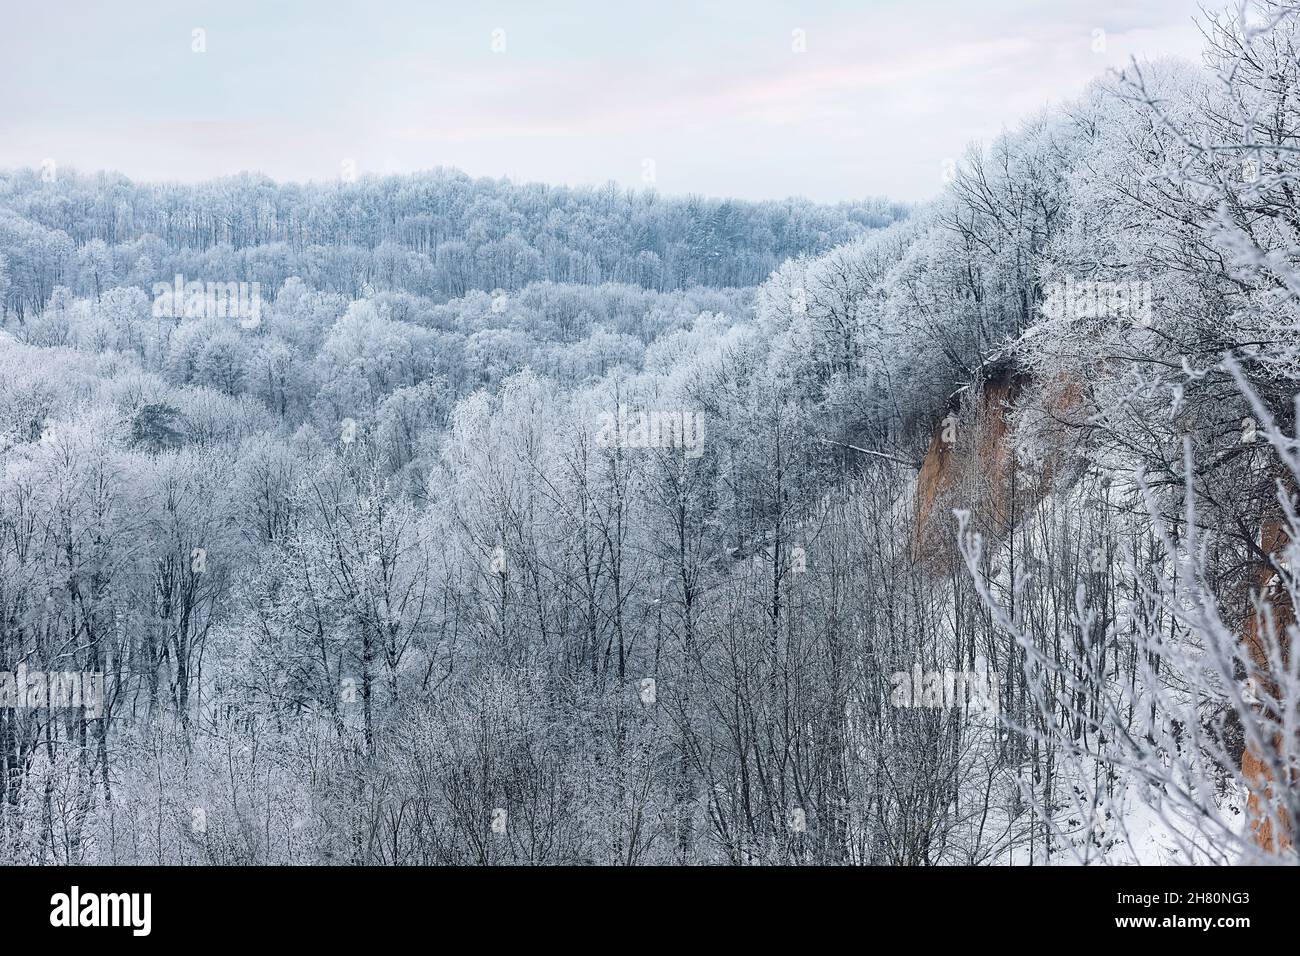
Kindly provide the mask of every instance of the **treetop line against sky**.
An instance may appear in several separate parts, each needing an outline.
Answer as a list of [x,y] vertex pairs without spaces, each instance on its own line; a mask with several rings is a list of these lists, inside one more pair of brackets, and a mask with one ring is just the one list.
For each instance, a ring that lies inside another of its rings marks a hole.
[[881,195],[910,202],[937,194],[946,162],[1045,106],[1079,94],[1090,79],[1137,56],[1200,56],[1195,0],[1010,2],[727,2],[702,9],[693,4],[498,3],[452,4],[182,3],[147,0],[124,8],[87,2],[12,5],[0,36],[0,168],[55,163],[85,171],[113,168],[135,179],[191,181],[252,170],[285,180],[333,180],[347,167],[362,175],[454,166],[472,175],[578,185],[614,181],[627,187],[752,199],[802,195],[821,202]]

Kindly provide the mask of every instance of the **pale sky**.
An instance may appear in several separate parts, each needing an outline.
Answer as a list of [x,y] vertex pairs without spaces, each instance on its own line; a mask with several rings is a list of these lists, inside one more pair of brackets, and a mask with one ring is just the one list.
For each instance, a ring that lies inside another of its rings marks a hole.
[[[304,2],[7,0],[0,9],[0,168],[55,162],[84,171],[116,169],[135,179],[196,180],[250,170],[292,180],[337,178],[346,159],[363,175],[453,165],[472,175],[569,184],[614,182],[640,189],[650,173],[659,192],[761,199],[800,195],[824,202],[882,194],[900,200],[922,200],[939,190],[943,163],[1043,106],[1080,93],[1091,78],[1136,57],[1200,55],[1196,0],[871,0],[807,3],[737,0],[685,3],[601,0]],[[194,29],[205,30],[206,53],[192,52]],[[1094,51],[1096,29],[1105,31],[1103,52]]]

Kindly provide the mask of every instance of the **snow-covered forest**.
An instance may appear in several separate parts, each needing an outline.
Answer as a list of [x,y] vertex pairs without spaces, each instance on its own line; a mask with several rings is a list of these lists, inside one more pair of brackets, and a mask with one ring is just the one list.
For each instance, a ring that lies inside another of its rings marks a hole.
[[1300,663],[1295,658],[1300,466],[1300,6],[1264,0],[1204,20],[1205,62],[1137,62],[966,152],[933,202],[755,202],[481,180],[450,170],[299,185],[252,175],[193,184],[151,184],[54,167],[0,171],[0,864],[971,864],[1295,862],[1294,822],[1300,810]]

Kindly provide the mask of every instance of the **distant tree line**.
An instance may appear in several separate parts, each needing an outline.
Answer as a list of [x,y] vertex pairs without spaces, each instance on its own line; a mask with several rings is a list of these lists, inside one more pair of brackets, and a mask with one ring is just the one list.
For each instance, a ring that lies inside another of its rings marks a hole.
[[290,275],[300,276],[315,289],[359,296],[366,289],[401,289],[444,301],[472,290],[515,289],[540,280],[587,284],[618,281],[661,291],[695,286],[754,286],[787,257],[820,252],[907,215],[908,207],[881,199],[822,205],[799,199],[763,202],[666,197],[608,186],[597,189],[518,184],[440,169],[407,176],[363,177],[351,183],[281,183],[250,174],[193,185],[135,183],[113,172],[85,175],[62,169],[49,182],[35,169],[0,174],[0,302],[20,317],[43,306],[56,284],[96,297],[109,286],[169,281],[176,272],[190,277],[259,282],[273,291]]

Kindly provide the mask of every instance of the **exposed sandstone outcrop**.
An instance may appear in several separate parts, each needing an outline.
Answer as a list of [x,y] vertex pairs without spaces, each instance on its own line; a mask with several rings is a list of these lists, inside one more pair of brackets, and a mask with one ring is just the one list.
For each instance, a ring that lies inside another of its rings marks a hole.
[[[933,574],[950,574],[960,565],[952,510],[965,509],[971,513],[972,526],[991,543],[1002,541],[1031,513],[1080,451],[1086,416],[1083,382],[1073,378],[1038,384],[1009,366],[986,368],[981,378],[957,394],[935,428],[917,476],[913,549],[917,562]],[[1252,790],[1247,809],[1255,844],[1274,854],[1294,847],[1294,823],[1284,813],[1268,814],[1263,803],[1276,795],[1277,782],[1266,755],[1248,746],[1242,754],[1240,771]],[[1281,635],[1297,620],[1286,590],[1277,586],[1273,567],[1259,560],[1252,585],[1271,610],[1274,634]],[[1018,456],[1011,417],[1032,390],[1044,446],[1035,456]],[[1242,642],[1253,664],[1263,675],[1271,672],[1272,662],[1259,613],[1243,614]],[[1264,522],[1259,540],[1261,552],[1279,557],[1290,542],[1283,522],[1277,517]],[[1261,689],[1270,700],[1280,696],[1278,682],[1266,678]],[[1284,754],[1283,741],[1275,736],[1270,751]],[[1284,662],[1290,662],[1290,646],[1280,648]],[[1300,781],[1290,778],[1283,785],[1293,789]]]
[[[918,473],[916,493],[917,520],[914,547],[917,560],[934,573],[951,572],[956,558],[953,509],[970,511],[974,527],[990,541],[1002,541],[1045,495],[1066,460],[1077,452],[1078,434],[1062,433],[1054,452],[1033,463],[1022,461],[1017,451],[1011,417],[1023,393],[1031,384],[1029,377],[1004,364],[986,368],[980,380],[958,393],[934,432]],[[1077,383],[1056,383],[1048,402],[1060,405],[1059,412],[1067,418],[1079,416],[1081,390]]]
[[[1268,563],[1260,561],[1256,577],[1257,592],[1272,612],[1272,629],[1268,628],[1259,613],[1249,614],[1243,638],[1250,660],[1262,675],[1270,675],[1272,670],[1271,650],[1280,655],[1283,668],[1289,668],[1291,649],[1286,639],[1287,628],[1295,623],[1295,612],[1286,590],[1277,586],[1276,573]],[[1278,783],[1266,755],[1248,745],[1242,755],[1242,774],[1251,789],[1247,811],[1256,845],[1269,852],[1282,852],[1294,847],[1294,823],[1283,810],[1274,814],[1268,812],[1265,803],[1275,797]],[[1285,527],[1279,519],[1266,522],[1261,535],[1261,551],[1279,557],[1290,542]],[[1266,676],[1261,679],[1261,691],[1267,700],[1282,700],[1282,689],[1274,678]],[[1270,748],[1274,754],[1286,753],[1285,743],[1280,734],[1273,735]],[[1282,785],[1293,789],[1298,782],[1293,776]],[[1276,720],[1276,715],[1269,714],[1265,719]]]

